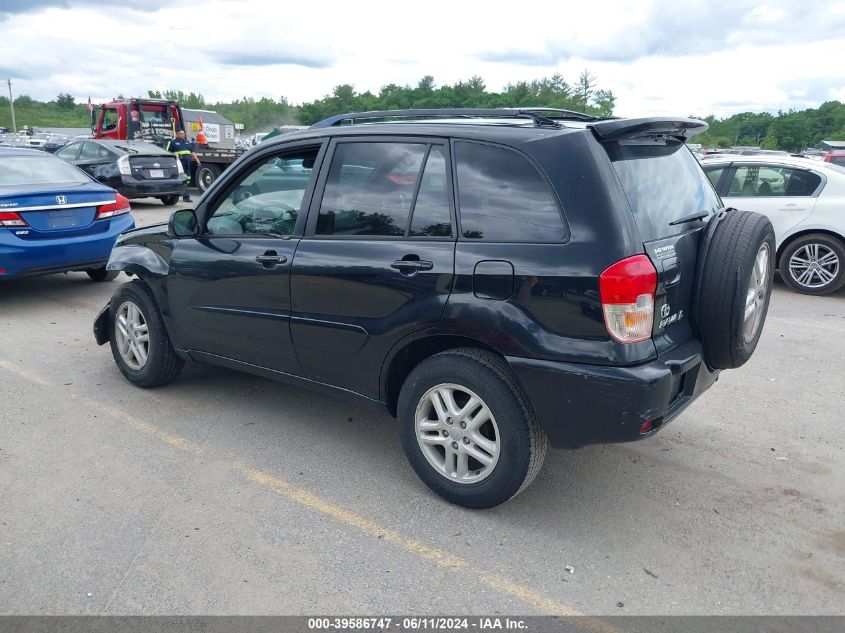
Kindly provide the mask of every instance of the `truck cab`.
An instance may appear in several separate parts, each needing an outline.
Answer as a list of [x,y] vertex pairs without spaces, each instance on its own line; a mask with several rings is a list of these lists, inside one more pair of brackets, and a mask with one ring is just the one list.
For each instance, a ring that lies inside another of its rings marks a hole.
[[147,140],[163,146],[174,136],[176,131],[184,128],[184,118],[179,104],[173,101],[154,99],[123,99],[104,104],[99,107],[99,113],[93,127],[93,137],[100,139],[125,140]]

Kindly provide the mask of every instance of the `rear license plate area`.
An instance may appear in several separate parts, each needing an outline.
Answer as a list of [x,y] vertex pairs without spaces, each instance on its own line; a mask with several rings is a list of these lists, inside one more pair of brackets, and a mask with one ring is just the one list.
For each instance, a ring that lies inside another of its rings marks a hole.
[[69,210],[64,210],[60,211],[48,211],[46,221],[47,227],[50,229],[65,229],[80,226],[80,224],[77,212]]
[[149,170],[150,178],[164,178],[165,174],[163,169],[153,169]]

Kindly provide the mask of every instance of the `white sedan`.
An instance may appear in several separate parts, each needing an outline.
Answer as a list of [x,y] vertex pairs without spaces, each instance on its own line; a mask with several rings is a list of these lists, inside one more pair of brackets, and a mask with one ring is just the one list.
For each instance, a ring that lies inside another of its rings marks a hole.
[[726,206],[763,213],[769,217],[775,229],[778,268],[785,283],[798,292],[817,295],[833,293],[845,284],[845,168],[830,163],[788,156],[756,155],[722,155],[702,160],[702,166]]

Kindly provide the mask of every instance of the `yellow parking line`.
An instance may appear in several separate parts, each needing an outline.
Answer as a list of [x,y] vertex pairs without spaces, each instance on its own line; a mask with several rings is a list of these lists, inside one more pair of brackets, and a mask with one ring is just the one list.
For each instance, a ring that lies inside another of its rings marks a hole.
[[[386,527],[262,471],[248,467],[238,462],[229,462],[231,468],[255,483],[272,490],[298,504],[348,525],[442,567],[469,572],[483,584],[499,593],[509,595],[547,614],[569,617],[584,615],[577,610],[502,576],[477,569],[468,561]],[[92,399],[85,399],[84,404],[176,448],[199,454],[205,451],[204,447],[179,436],[171,434],[148,422],[109,405]],[[591,617],[583,617],[574,622],[578,627],[602,633],[619,633],[617,628],[601,620]],[[0,366],[42,386],[52,386],[47,381],[6,361],[0,361]]]
[[195,453],[200,453],[206,449],[199,445],[191,443],[189,440],[169,433],[144,420],[140,419],[125,412],[105,404],[98,401],[88,399],[83,402],[88,406],[107,414],[116,420],[124,422],[135,428],[148,434],[176,448]]
[[[299,504],[326,515],[347,525],[355,527],[369,534],[444,567],[473,571],[470,563],[466,560],[402,535],[394,530],[385,527],[264,472],[234,462],[234,469],[256,483],[272,489]],[[498,592],[511,595],[526,603],[531,605],[548,614],[564,616],[582,615],[577,611],[561,603],[548,598],[526,587],[494,574],[480,572],[476,574],[477,578],[488,587]]]
[[1,367],[26,379],[39,385],[49,387],[50,383],[39,376],[12,363],[8,361],[0,360],[0,367]]

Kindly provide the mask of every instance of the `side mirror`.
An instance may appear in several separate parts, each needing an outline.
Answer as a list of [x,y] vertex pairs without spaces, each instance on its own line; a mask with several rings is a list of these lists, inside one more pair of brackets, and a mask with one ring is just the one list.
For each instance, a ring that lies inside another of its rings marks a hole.
[[194,211],[190,209],[182,209],[174,212],[171,216],[168,226],[169,233],[176,237],[192,237],[197,235],[198,231],[198,222]]

